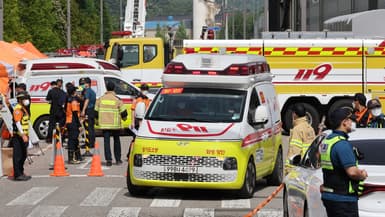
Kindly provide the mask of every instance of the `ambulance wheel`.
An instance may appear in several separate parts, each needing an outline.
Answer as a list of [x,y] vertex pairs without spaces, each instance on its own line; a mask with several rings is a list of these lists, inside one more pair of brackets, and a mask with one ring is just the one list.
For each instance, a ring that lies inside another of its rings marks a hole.
[[244,179],[244,183],[239,193],[242,198],[251,198],[253,195],[255,191],[256,183],[256,172],[254,164],[252,160],[253,159],[250,159],[247,166],[246,171],[245,177]]
[[39,139],[46,139],[48,134],[49,118],[49,116],[43,116],[36,120],[36,121],[34,125],[34,128]]
[[274,169],[272,174],[267,177],[267,182],[268,184],[273,186],[277,186],[281,184],[283,180],[283,157],[282,150],[283,149],[279,148],[277,155],[275,164]]
[[129,167],[130,167],[128,164],[127,169],[127,186],[128,190],[132,196],[139,196],[144,195],[148,192],[149,188],[147,187],[142,187],[134,185],[131,181]]

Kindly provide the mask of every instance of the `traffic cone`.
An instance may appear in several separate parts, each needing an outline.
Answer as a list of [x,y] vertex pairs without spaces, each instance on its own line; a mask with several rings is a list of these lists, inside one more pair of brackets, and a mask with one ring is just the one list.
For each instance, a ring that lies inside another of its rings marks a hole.
[[63,154],[60,142],[57,142],[56,145],[56,154],[54,164],[54,171],[49,175],[52,176],[69,176],[69,174],[66,170],[64,165],[64,161]]
[[92,162],[88,176],[104,176],[104,174],[102,170],[101,163],[99,148],[99,143],[96,141],[95,143],[93,156],[92,157]]
[[14,178],[14,169],[12,166],[12,169],[9,175],[8,174],[8,179],[9,179],[13,180]]

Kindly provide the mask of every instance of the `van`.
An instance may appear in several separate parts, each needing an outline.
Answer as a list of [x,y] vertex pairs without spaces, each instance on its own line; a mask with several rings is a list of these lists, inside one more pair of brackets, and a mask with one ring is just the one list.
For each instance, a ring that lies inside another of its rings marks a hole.
[[162,76],[163,87],[158,92],[147,111],[137,134],[136,140],[130,144],[129,162],[127,170],[127,186],[130,194],[142,194],[152,187],[191,188],[237,190],[241,197],[251,197],[256,189],[256,180],[266,178],[269,184],[279,185],[283,177],[283,160],[281,134],[281,122],[278,102],[273,84],[269,66],[264,57],[255,55],[239,54],[187,54],[178,56],[168,64]]
[[[106,92],[106,84],[112,81],[115,85],[115,91],[118,97],[122,99],[128,110],[128,118],[123,124],[124,128],[129,128],[131,120],[131,112],[130,111],[133,100],[140,94],[140,90],[136,87],[122,78],[120,70],[114,65],[102,60],[89,58],[84,58],[64,57],[62,58],[54,58],[31,60],[26,60],[21,62],[20,66],[23,70],[17,79],[17,82],[25,82],[31,97],[31,122],[36,132],[40,139],[46,138],[48,133],[49,115],[50,104],[45,99],[50,88],[50,82],[59,79],[63,79],[63,88],[68,81],[78,87],[79,78],[88,77],[91,79],[91,88],[95,91],[97,99]],[[98,124],[94,127],[98,130]]]

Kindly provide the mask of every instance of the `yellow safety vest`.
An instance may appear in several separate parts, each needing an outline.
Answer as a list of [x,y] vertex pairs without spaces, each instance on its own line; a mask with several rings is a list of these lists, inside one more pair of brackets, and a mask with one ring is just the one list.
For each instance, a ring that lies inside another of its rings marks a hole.
[[100,129],[120,129],[121,127],[121,113],[126,109],[123,104],[121,100],[115,96],[112,92],[107,92],[107,93],[98,99],[95,106],[95,109],[98,113],[98,124],[100,127]]
[[[30,118],[28,112],[27,113],[25,109],[24,109],[22,105],[18,104],[17,104],[14,109],[14,110],[18,110],[22,111],[23,115],[23,116],[20,122],[22,127],[23,132],[25,135],[29,135],[29,122]],[[21,133],[16,129],[15,129],[17,133],[17,134],[21,136]]]

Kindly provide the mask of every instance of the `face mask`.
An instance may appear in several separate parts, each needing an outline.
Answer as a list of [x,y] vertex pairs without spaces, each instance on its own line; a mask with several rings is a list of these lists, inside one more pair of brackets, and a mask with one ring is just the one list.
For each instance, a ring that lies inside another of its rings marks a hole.
[[356,129],[356,122],[352,121],[351,128],[351,132],[355,131]]
[[23,104],[26,106],[28,106],[30,103],[30,101],[28,100],[23,100]]
[[371,114],[374,116],[376,116],[376,117],[380,115],[382,111],[381,108],[375,108],[371,110]]

